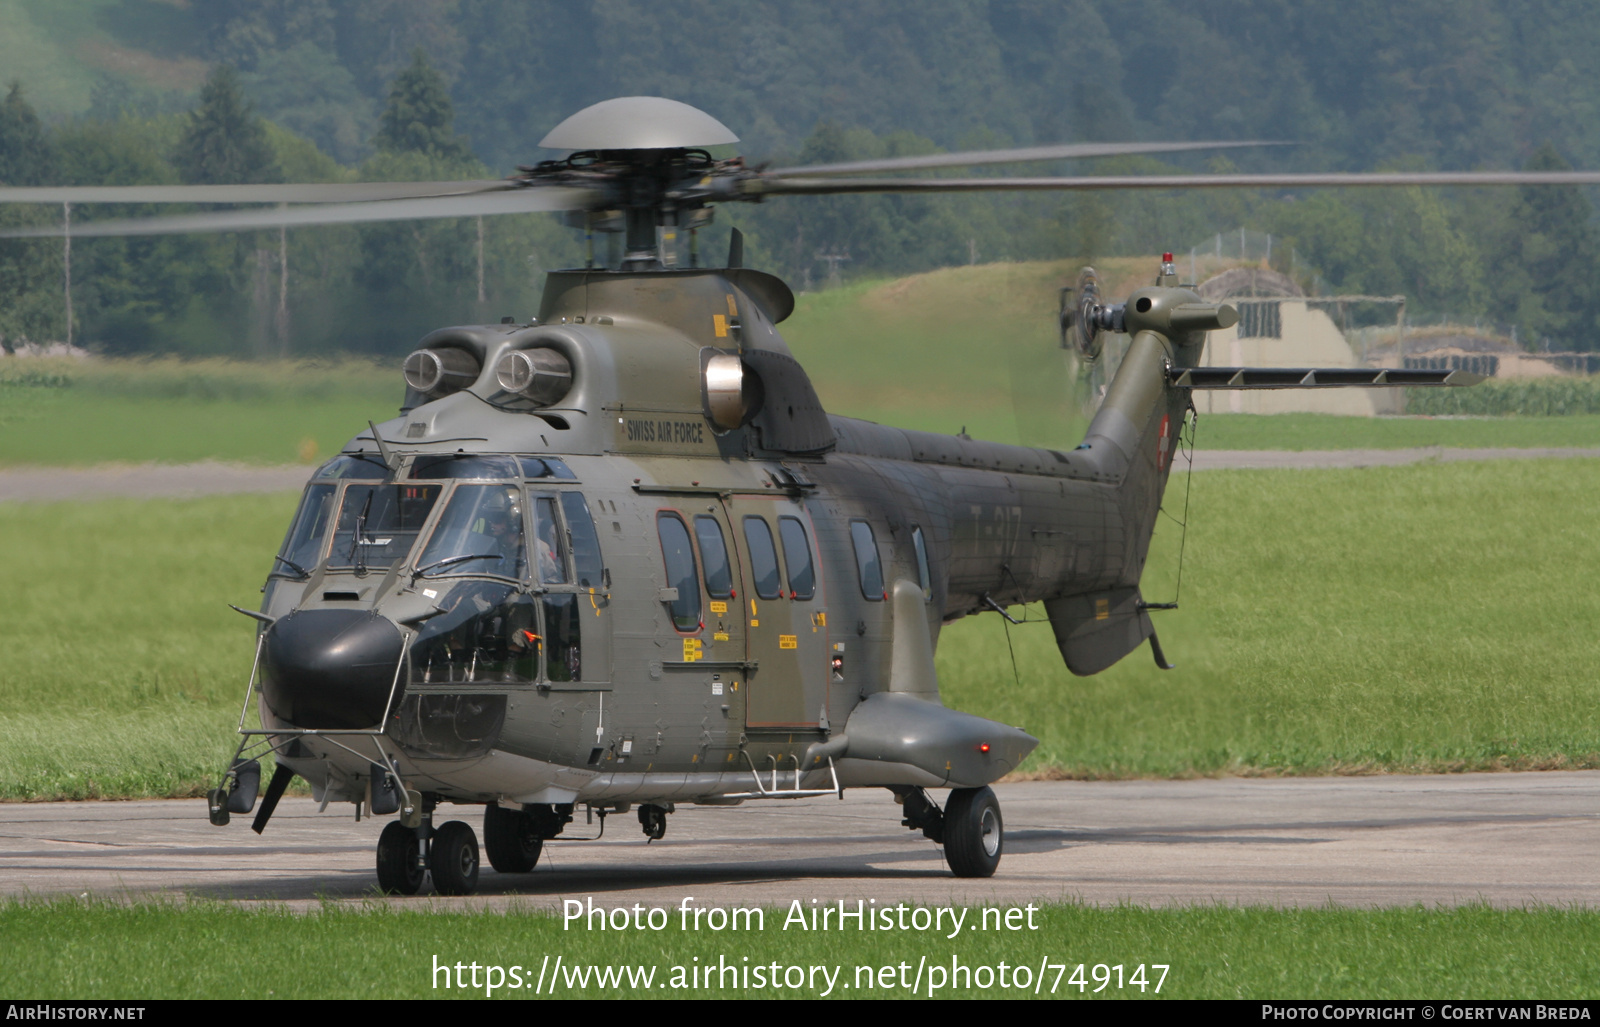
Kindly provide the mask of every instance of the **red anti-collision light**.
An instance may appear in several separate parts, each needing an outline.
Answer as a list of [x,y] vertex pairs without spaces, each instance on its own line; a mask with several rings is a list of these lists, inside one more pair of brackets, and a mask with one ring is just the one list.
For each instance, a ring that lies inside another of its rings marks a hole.
[[1164,252],[1162,256],[1162,260],[1169,263],[1173,261],[1173,254],[1169,252]]
[[978,750],[982,753],[987,754],[990,750],[991,746],[987,743],[983,743],[979,745]]

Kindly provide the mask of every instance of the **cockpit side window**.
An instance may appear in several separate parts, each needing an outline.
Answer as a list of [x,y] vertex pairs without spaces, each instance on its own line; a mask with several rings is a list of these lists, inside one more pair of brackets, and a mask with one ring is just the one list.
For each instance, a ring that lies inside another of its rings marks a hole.
[[506,485],[463,485],[455,489],[417,564],[418,574],[430,576],[470,575],[490,575],[522,580],[526,567],[521,495],[517,487]]
[[313,483],[307,487],[302,502],[272,569],[272,574],[308,575],[319,560],[330,522],[336,485],[332,483]]
[[584,497],[580,492],[560,492],[561,504],[567,523],[578,584],[583,588],[602,589],[604,566],[599,540],[592,517]]
[[554,496],[544,495],[535,497],[534,503],[535,523],[534,528],[539,580],[546,585],[569,584],[571,580],[567,571],[566,554]]

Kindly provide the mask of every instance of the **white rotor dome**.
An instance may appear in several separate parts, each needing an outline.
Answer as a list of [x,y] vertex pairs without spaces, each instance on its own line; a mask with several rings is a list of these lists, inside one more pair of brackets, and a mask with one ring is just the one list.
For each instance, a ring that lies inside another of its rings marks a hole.
[[540,145],[554,149],[587,150],[659,149],[699,147],[738,142],[738,137],[718,120],[690,105],[662,97],[637,96],[609,99],[580,110],[560,123],[541,140]]

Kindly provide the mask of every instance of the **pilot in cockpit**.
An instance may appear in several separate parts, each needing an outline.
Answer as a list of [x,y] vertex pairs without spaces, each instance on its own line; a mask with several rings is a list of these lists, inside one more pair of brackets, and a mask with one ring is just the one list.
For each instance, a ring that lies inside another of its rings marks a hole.
[[489,542],[489,548],[484,551],[494,553],[500,558],[493,568],[494,573],[521,579],[524,571],[524,549],[522,543],[522,517],[519,503],[510,489],[485,504],[479,529]]

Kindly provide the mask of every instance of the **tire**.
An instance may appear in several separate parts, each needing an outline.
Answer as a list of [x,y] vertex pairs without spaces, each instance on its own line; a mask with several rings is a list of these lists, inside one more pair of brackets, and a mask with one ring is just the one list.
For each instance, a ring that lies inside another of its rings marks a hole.
[[415,895],[422,885],[424,872],[417,862],[417,833],[392,820],[382,831],[377,847],[376,864],[379,888],[385,895]]
[[975,789],[956,789],[951,792],[944,813],[943,837],[947,862],[955,876],[967,878],[984,878],[992,876],[999,864],[1003,848],[1003,823],[998,801],[990,787]]
[[435,890],[442,896],[470,895],[476,888],[479,872],[479,851],[476,837],[470,825],[460,821],[450,821],[438,828],[431,841],[430,868]]
[[521,811],[509,810],[490,803],[485,809],[484,828],[484,849],[492,868],[499,873],[526,873],[534,869],[542,850],[542,839],[538,834],[532,817]]

